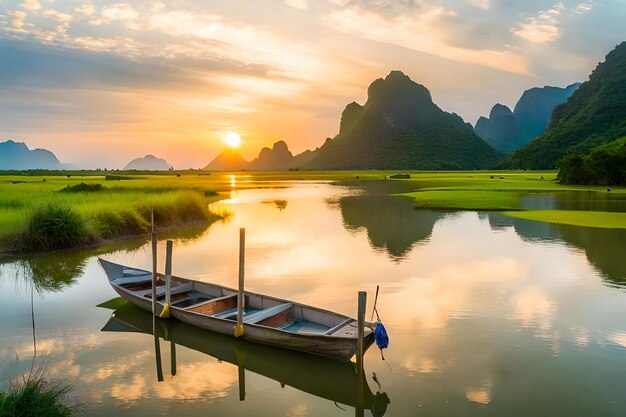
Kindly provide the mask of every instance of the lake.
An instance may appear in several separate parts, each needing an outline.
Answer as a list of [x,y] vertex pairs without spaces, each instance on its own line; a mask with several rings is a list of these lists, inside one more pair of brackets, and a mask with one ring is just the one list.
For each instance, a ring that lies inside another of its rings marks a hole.
[[[150,270],[150,247],[143,238],[118,241],[99,248],[2,261],[0,265],[0,373],[2,381],[29,371],[36,345],[36,364],[43,363],[49,376],[75,384],[72,394],[81,414],[95,416],[143,416],[166,415],[203,416],[351,416],[362,407],[369,416],[626,416],[626,261],[626,230],[596,229],[554,225],[511,218],[501,214],[415,210],[410,200],[385,194],[402,191],[402,182],[373,181],[344,186],[313,182],[288,182],[269,188],[233,191],[218,209],[233,213],[228,219],[208,226],[159,233],[159,265],[162,272],[166,239],[174,239],[173,274],[235,287],[237,282],[239,227],[246,227],[246,289],[310,304],[356,317],[357,291],[368,290],[368,321],[377,284],[380,288],[378,310],[391,338],[383,357],[375,345],[365,355],[366,394],[360,400],[355,392],[357,382],[352,365],[264,347],[190,328],[180,323],[158,319],[112,300],[115,296],[97,262],[97,257]],[[562,197],[550,200],[529,197],[528,205],[591,208],[597,205],[564,201]],[[164,381],[157,381],[160,367]]]

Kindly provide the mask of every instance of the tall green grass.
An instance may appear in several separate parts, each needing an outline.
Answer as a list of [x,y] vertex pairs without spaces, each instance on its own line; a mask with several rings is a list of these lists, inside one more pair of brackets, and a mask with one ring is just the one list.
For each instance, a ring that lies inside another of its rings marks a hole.
[[64,201],[56,199],[46,201],[34,210],[31,215],[21,239],[23,244],[30,249],[39,250],[50,250],[70,247],[83,243],[88,240],[85,223],[78,213],[74,210]]
[[66,398],[72,387],[60,382],[51,382],[45,379],[42,368],[28,373],[21,381],[16,382],[12,381],[6,393],[0,389],[0,417],[69,417],[72,413],[72,409],[66,402]]
[[222,217],[209,211],[208,204],[221,198],[215,192],[195,183],[180,182],[178,187],[172,187],[168,180],[138,179],[135,183],[141,182],[138,187],[101,187],[101,180],[85,183],[85,178],[50,178],[45,182],[40,180],[17,184],[10,181],[2,181],[0,176],[0,253],[43,251],[73,247],[123,236],[139,235],[150,230],[151,211],[154,210],[157,228],[167,228],[208,221]]

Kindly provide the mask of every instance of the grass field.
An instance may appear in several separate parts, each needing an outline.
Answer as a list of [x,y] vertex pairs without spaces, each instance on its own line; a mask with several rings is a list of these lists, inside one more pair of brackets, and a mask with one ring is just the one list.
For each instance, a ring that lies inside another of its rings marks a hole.
[[504,212],[504,214],[523,219],[541,221],[556,224],[572,225],[588,227],[615,228],[626,229],[626,213],[586,211],[558,210],[528,210],[526,211]]
[[[523,205],[523,198],[530,195],[553,194],[576,191],[595,196],[599,199],[605,198],[609,192],[606,187],[590,186],[565,186],[556,182],[556,172],[474,172],[420,173],[413,174],[409,181],[415,185],[415,191],[401,195],[412,198],[416,207],[424,208],[458,210],[501,211],[508,215],[532,220],[589,227],[614,228],[626,228],[626,213],[574,210],[533,210]],[[609,190],[612,197],[622,198],[626,202],[626,188],[613,188]]]
[[[513,216],[542,221],[594,227],[624,227],[626,213],[610,213],[563,210],[526,210],[522,203],[523,197],[532,194],[571,191],[588,191],[596,193],[608,193],[605,187],[564,186],[555,182],[556,172],[489,172],[485,171],[423,172],[410,172],[411,178],[394,180],[388,178],[396,172],[372,171],[348,171],[306,172],[302,171],[270,172],[210,173],[200,171],[185,171],[154,173],[133,172],[72,171],[55,173],[45,172],[0,173],[0,252],[16,252],[46,250],[80,245],[117,237],[144,233],[149,230],[150,211],[154,207],[158,227],[171,227],[218,218],[207,209],[209,204],[223,197],[218,194],[238,189],[287,186],[291,181],[315,181],[358,182],[387,179],[391,182],[402,182],[405,189],[413,191],[401,195],[412,198],[418,208],[501,211]],[[626,199],[626,189],[611,189],[612,196],[621,195]]]

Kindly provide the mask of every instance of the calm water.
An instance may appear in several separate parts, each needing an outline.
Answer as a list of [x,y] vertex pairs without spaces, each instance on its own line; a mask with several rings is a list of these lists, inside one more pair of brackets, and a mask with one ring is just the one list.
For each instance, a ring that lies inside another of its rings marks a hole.
[[[365,354],[366,390],[361,401],[356,394],[357,381],[351,366],[266,348],[196,330],[175,322],[153,322],[151,316],[114,301],[98,307],[116,296],[96,263],[96,256],[149,269],[151,252],[143,241],[125,241],[101,249],[5,262],[0,266],[0,371],[3,381],[30,368],[34,352],[31,306],[34,312],[37,361],[45,364],[50,375],[75,382],[74,394],[84,415],[148,416],[159,415],[212,416],[345,416],[355,414],[355,407],[363,406],[366,415],[407,416],[626,416],[626,231],[553,226],[494,214],[416,210],[408,200],[381,195],[388,184],[373,184],[367,189],[301,182],[286,188],[238,191],[223,203],[234,213],[228,221],[166,237],[158,243],[162,264],[166,238],[174,238],[174,273],[180,275],[236,287],[238,227],[247,227],[247,288],[356,316],[357,290],[369,291],[368,319],[376,284],[382,285],[378,309],[392,340],[383,362],[375,346]],[[157,381],[157,357],[162,359],[163,382]],[[175,356],[176,376],[170,375]]]

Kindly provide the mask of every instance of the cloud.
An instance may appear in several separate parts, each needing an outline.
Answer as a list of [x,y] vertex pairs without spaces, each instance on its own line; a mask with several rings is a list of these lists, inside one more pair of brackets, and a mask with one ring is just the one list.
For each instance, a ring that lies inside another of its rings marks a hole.
[[27,15],[25,12],[19,11],[15,11],[11,14],[13,18],[11,22],[11,27],[19,31],[19,30],[23,30],[24,24],[25,18],[26,20]]
[[489,10],[490,8],[490,0],[467,0],[468,4],[475,7],[485,10]]
[[285,0],[285,4],[291,7],[303,10],[305,10],[308,8],[308,4],[307,0]]
[[96,11],[96,9],[94,5],[90,4],[83,4],[75,9],[76,12],[85,16],[89,16],[90,17],[95,15]]
[[344,9],[334,11],[326,16],[326,24],[334,29],[377,42],[392,44],[450,60],[478,65],[518,74],[527,74],[528,71],[523,57],[510,50],[471,49],[450,45],[446,40],[448,33],[442,19],[456,16],[456,12],[442,7],[425,7],[417,13],[410,14],[402,13],[390,15],[386,13],[367,10],[359,7],[351,6]]
[[37,11],[41,9],[40,1],[36,0],[25,0],[20,6],[25,9],[32,11]]
[[550,9],[542,11],[535,16],[528,17],[525,22],[512,29],[511,32],[517,36],[527,41],[540,44],[552,42],[559,38],[560,34],[559,22],[558,18],[565,9],[564,3],[558,2]]
[[579,14],[587,12],[592,10],[594,6],[594,4],[590,3],[581,3],[577,5],[571,10],[575,13]]
[[133,6],[127,3],[123,3],[103,7],[101,14],[103,18],[111,20],[126,21],[131,21],[137,19],[139,14],[133,7]]
[[49,42],[53,41],[60,37],[64,37],[66,34],[70,24],[73,19],[73,16],[65,13],[60,12],[56,10],[49,9],[44,11],[41,15],[51,20],[55,23],[53,29],[45,29],[40,31],[37,36],[42,40]]

